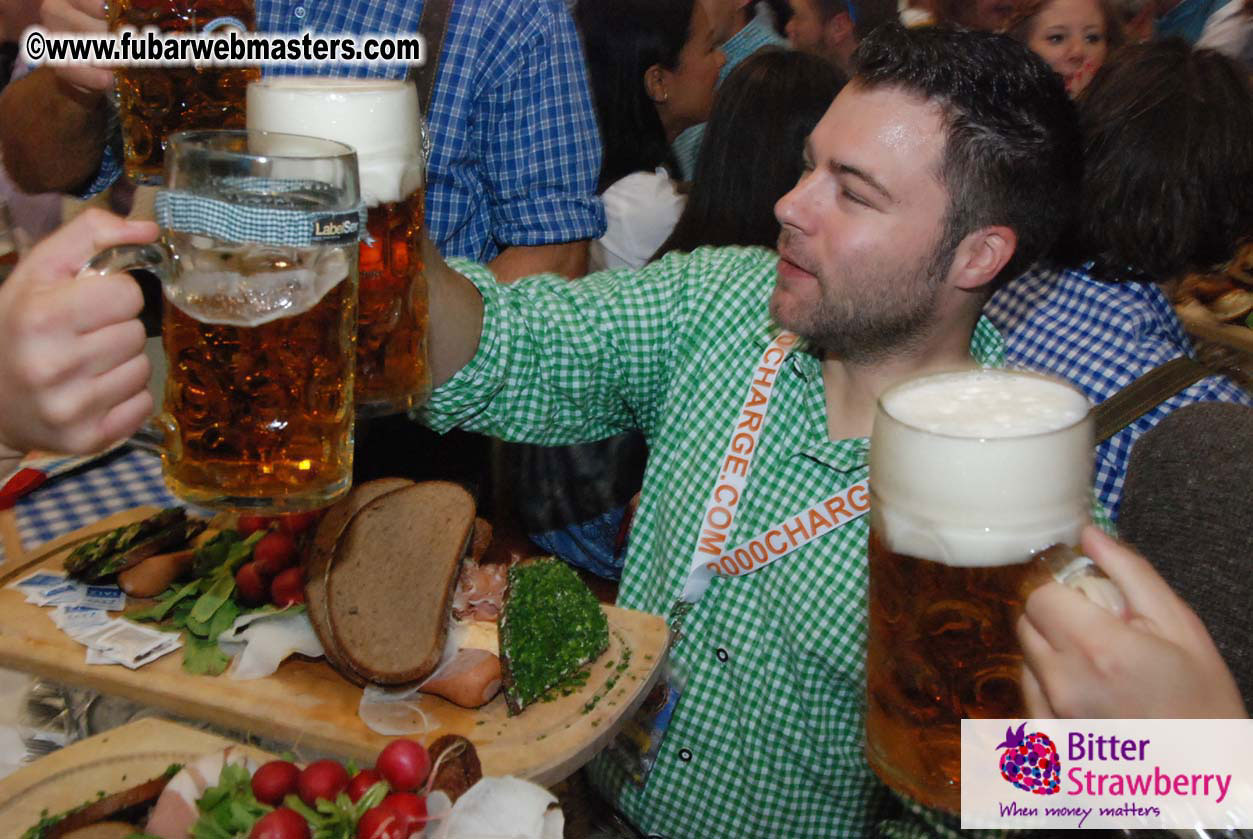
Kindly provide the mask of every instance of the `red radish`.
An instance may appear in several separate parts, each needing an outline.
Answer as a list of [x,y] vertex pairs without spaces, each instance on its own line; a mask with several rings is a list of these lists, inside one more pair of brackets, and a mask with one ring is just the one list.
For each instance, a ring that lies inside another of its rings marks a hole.
[[296,547],[292,536],[287,533],[275,530],[268,533],[256,544],[253,550],[253,561],[258,567],[263,576],[272,577],[292,565],[296,558]]
[[349,777],[345,768],[336,761],[329,759],[322,759],[309,764],[299,775],[297,787],[301,800],[310,807],[314,807],[318,799],[334,801],[340,792],[345,790],[349,782]]
[[253,794],[260,802],[275,806],[279,805],[285,796],[296,791],[300,769],[290,762],[276,759],[263,765],[252,775],[251,786]]
[[293,810],[281,807],[266,814],[255,823],[249,835],[249,839],[310,839],[311,834],[308,824],[303,816]]
[[235,575],[236,588],[240,600],[245,604],[251,606],[260,605],[267,601],[268,589],[267,581],[261,576],[255,563],[250,562],[240,566]]
[[273,580],[270,586],[270,601],[276,606],[281,608],[298,603],[305,603],[304,580],[303,569],[296,565],[279,573]]
[[414,790],[426,780],[431,766],[429,754],[421,744],[405,739],[399,739],[391,742],[381,751],[376,761],[376,768],[395,791],[407,791]]
[[356,802],[375,784],[384,781],[382,777],[375,769],[362,769],[351,780],[346,790],[351,801]]
[[395,812],[404,822],[407,832],[411,833],[420,829],[427,822],[427,807],[425,797],[409,792],[393,792],[384,798],[380,805]]
[[273,520],[269,517],[256,515],[239,515],[237,522],[237,530],[243,535],[247,536],[259,530],[265,530],[269,528]]
[[280,517],[278,523],[279,529],[288,534],[295,535],[303,532],[311,527],[318,521],[322,514],[321,509],[307,512],[289,514]]
[[366,810],[358,822],[356,832],[356,839],[408,839],[410,834],[405,824],[405,818],[394,811],[381,805]]

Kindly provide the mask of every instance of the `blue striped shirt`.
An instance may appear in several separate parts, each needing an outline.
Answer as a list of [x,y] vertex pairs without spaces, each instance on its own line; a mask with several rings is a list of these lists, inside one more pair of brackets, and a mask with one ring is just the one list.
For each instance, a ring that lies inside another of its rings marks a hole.
[[[435,95],[428,116],[432,144],[426,200],[426,219],[432,237],[445,255],[489,261],[508,245],[537,245],[597,238],[606,230],[603,209],[595,194],[601,159],[601,149],[580,43],[564,0],[461,0],[454,4],[440,60]],[[418,32],[423,0],[349,0],[319,4],[305,0],[264,0],[256,5],[258,32],[371,33],[406,35]],[[326,64],[314,67],[282,68],[280,72],[403,78],[408,68],[402,65],[344,67]],[[104,167],[90,191],[104,188],[121,173],[116,154],[107,153]]]
[[[1177,357],[1194,355],[1193,347],[1165,294],[1156,284],[1130,281],[1101,282],[1082,269],[1053,270],[1034,269],[997,290],[983,310],[1005,339],[1007,364],[1057,375],[1080,387],[1094,405],[1103,402],[1149,371]],[[1252,396],[1227,377],[1215,375],[1202,379],[1146,413],[1097,447],[1095,489],[1116,523],[1125,473],[1133,444],[1143,434],[1175,410],[1192,403],[1213,401],[1253,404]]]

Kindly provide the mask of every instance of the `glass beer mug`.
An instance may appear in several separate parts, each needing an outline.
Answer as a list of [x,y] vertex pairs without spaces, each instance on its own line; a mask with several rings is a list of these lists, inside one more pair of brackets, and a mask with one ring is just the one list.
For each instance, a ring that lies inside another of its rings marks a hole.
[[[177,130],[243,128],[246,85],[261,76],[259,66],[169,66],[127,67],[114,71],[115,93],[123,141],[124,166],[127,177],[135,184],[160,184],[163,168],[163,158],[169,134]],[[225,33],[229,30],[252,31],[255,27],[254,0],[106,0],[106,13],[110,31],[116,32],[123,26],[139,30],[155,28],[165,33]]]
[[158,193],[156,208],[162,237],[157,245],[116,247],[97,256],[82,270],[106,273],[142,268],[158,274],[164,291],[163,342],[167,366],[163,411],[157,421],[166,482],[175,496],[197,505],[272,513],[302,511],[326,506],[348,492],[352,470],[357,243],[363,220],[355,152],[342,144],[315,138],[260,132],[206,131],[173,134],[166,159],[166,189]]
[[1026,714],[1020,686],[1023,664],[1015,627],[1029,593],[1051,578],[1076,587],[1116,613],[1124,609],[1121,595],[1090,561],[1076,552],[1081,530],[1089,521],[1092,501],[1093,429],[1086,396],[1069,385],[1043,376],[1003,370],[974,370],[921,377],[887,390],[878,401],[870,450],[869,632],[867,654],[867,758],[885,783],[924,805],[957,813],[960,809],[960,719],[965,718],[1021,718]]
[[359,247],[359,303],[356,370],[356,400],[358,415],[373,416],[402,412],[422,404],[432,388],[426,360],[427,294],[420,247],[424,213],[424,166],[421,119],[416,88],[412,82],[318,77],[275,77],[250,84],[247,94],[247,125],[251,129],[324,137],[352,146],[358,155],[363,200],[368,210],[367,230]]

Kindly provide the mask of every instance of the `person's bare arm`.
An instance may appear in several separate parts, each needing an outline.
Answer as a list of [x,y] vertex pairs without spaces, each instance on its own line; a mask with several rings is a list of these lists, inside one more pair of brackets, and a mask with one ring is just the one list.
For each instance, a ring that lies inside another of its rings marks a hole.
[[108,108],[107,98],[102,91],[90,91],[66,81],[49,67],[42,67],[11,83],[0,96],[0,142],[5,166],[13,180],[22,190],[29,193],[74,191],[90,181],[99,168],[105,145]]
[[535,246],[511,246],[502,251],[489,265],[500,283],[509,283],[523,277],[544,273],[557,273],[573,279],[587,274],[588,260],[588,240],[573,242]]
[[433,244],[423,235],[423,253],[429,300],[428,339],[428,358],[434,387],[448,380],[471,360],[477,350],[482,332],[484,311],[482,297],[471,281],[449,267]]

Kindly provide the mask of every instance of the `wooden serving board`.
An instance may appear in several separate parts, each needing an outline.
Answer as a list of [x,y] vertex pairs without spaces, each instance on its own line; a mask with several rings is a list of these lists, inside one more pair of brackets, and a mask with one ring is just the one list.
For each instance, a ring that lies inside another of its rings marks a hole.
[[[84,648],[64,634],[50,621],[50,608],[28,604],[17,589],[0,588],[0,665],[158,707],[187,718],[200,719],[249,734],[368,763],[391,738],[370,731],[357,715],[362,691],[338,675],[324,660],[287,660],[271,677],[246,681],[186,674],[181,668],[181,650],[134,671],[118,665],[86,665]],[[610,627],[610,649],[592,665],[588,683],[570,695],[532,706],[510,718],[501,695],[480,709],[463,709],[435,696],[421,696],[421,706],[431,730],[415,737],[428,742],[448,732],[465,736],[476,745],[485,775],[515,775],[546,786],[569,776],[605,746],[621,722],[641,704],[657,678],[667,649],[668,629],[662,617],[605,605]],[[60,568],[67,552],[81,540],[81,533],[61,538],[59,548],[47,547],[26,558],[12,557],[0,567],[0,584],[6,585],[38,568]],[[154,511],[139,508],[83,530],[94,532],[140,518]]]
[[39,820],[43,811],[54,814],[79,806],[100,792],[111,794],[125,790],[158,776],[171,764],[187,762],[230,745],[238,746],[260,763],[273,759],[274,755],[236,743],[216,735],[158,718],[145,718],[72,744],[41,759],[0,781],[0,825],[6,826],[2,835],[16,837]]

